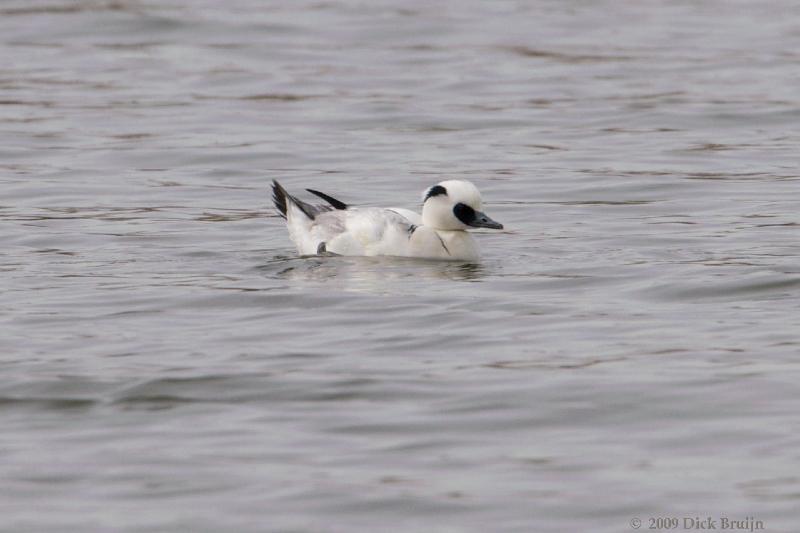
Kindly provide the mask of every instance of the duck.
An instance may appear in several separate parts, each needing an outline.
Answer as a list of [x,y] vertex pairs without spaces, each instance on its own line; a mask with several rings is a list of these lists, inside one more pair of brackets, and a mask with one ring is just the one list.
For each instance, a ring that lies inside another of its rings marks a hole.
[[273,180],[272,188],[274,204],[281,217],[285,218],[290,238],[301,256],[328,255],[355,256],[391,256],[460,261],[477,261],[480,257],[478,247],[473,237],[467,230],[475,228],[503,229],[503,225],[493,220],[482,211],[482,199],[476,185],[464,180],[446,180],[427,188],[423,193],[421,214],[402,208],[352,207],[330,195],[311,189],[305,189],[326,203],[318,205],[307,203],[288,193],[277,180]]

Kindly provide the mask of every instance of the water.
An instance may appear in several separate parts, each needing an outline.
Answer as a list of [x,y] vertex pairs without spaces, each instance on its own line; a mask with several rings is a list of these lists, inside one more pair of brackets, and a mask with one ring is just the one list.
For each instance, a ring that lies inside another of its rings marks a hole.
[[[0,428],[0,530],[12,532],[351,531],[630,531],[633,518],[666,517],[755,518],[770,532],[797,531],[800,478],[798,157],[800,10],[794,2],[339,2],[10,0],[0,5]],[[295,192],[311,186],[357,205],[417,206],[422,189],[445,178],[471,179],[483,192],[488,213],[507,229],[477,234],[484,258],[480,264],[349,258],[298,259],[268,197],[273,177]]]

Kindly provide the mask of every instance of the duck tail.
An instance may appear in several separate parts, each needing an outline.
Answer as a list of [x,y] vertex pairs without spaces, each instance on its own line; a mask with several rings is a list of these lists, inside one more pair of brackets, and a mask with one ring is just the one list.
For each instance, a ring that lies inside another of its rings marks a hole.
[[273,201],[283,219],[288,217],[288,210],[291,204],[295,205],[305,216],[311,220],[315,219],[320,210],[311,205],[299,200],[291,195],[281,186],[277,180],[273,180]]
[[272,197],[274,204],[276,208],[279,212],[281,217],[287,218],[287,198],[289,196],[285,189],[281,186],[277,180],[273,180],[272,191],[273,195]]

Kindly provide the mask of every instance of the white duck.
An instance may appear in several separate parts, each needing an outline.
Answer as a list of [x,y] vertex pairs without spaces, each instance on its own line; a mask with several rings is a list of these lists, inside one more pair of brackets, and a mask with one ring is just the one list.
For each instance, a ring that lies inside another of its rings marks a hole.
[[273,181],[273,199],[276,207],[286,220],[290,236],[300,255],[331,254],[354,256],[395,256],[453,260],[476,260],[479,256],[476,242],[466,230],[472,227],[503,229],[502,224],[495,222],[481,211],[482,205],[480,193],[472,183],[460,180],[448,180],[428,188],[423,194],[422,216],[404,208],[351,208],[344,203],[323,193],[310,189],[306,190],[324,200],[330,205],[311,205],[291,196],[277,181]]

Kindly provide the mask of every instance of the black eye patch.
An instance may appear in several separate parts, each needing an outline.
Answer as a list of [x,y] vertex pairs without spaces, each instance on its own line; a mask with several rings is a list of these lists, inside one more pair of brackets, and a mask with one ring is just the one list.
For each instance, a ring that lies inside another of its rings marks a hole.
[[455,216],[463,223],[467,225],[471,225],[475,221],[476,217],[476,213],[474,209],[467,205],[462,203],[459,203],[454,206],[453,211]]
[[428,190],[423,203],[429,198],[434,196],[443,195],[447,195],[447,191],[446,188],[440,185],[437,185],[432,187]]

